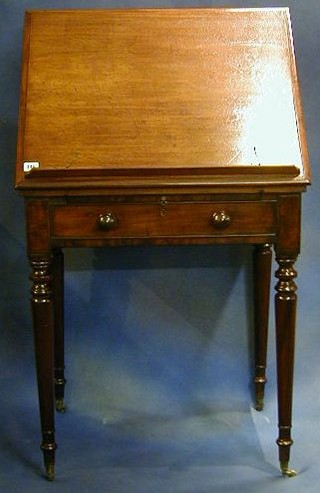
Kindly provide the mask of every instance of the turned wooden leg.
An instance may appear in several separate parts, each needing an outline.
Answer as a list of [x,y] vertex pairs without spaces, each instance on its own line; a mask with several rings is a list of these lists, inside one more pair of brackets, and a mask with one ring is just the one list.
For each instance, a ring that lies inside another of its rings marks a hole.
[[295,256],[290,257],[282,256],[278,254],[276,259],[278,263],[279,267],[276,273],[278,280],[276,287],[275,305],[276,323],[277,368],[278,394],[279,436],[277,442],[279,449],[279,457],[281,470],[284,475],[293,477],[296,473],[289,468],[290,450],[293,441],[291,437],[292,415],[293,376],[294,362],[295,331],[296,311],[296,304],[297,300],[295,279],[297,274],[294,268]]
[[271,268],[272,254],[271,247],[268,243],[263,245],[258,245],[254,248],[253,259],[254,283],[254,319],[255,341],[255,380],[254,378],[255,389],[256,409],[260,411],[263,409],[264,401],[264,391],[266,380],[266,367],[267,349],[268,327],[269,313],[270,291]]
[[53,306],[51,288],[51,258],[34,258],[30,257],[30,262],[32,269],[32,273],[30,277],[32,284],[31,292],[32,296],[31,302],[33,318],[37,377],[38,385],[42,439],[41,448],[43,452],[45,466],[48,480],[52,480],[54,476],[55,455],[56,445],[54,437],[54,384],[53,376],[54,338]]
[[55,396],[56,410],[59,412],[65,412],[64,397],[64,390],[66,381],[64,375],[64,296],[64,261],[63,252],[60,250],[54,250],[53,255],[53,281],[52,285],[53,289],[54,313],[54,349],[55,347],[54,368]]

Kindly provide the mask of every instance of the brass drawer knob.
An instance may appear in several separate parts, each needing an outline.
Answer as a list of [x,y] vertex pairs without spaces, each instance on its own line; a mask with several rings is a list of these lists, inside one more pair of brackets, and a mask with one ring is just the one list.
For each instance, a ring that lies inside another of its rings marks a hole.
[[107,212],[107,213],[100,214],[97,220],[99,228],[106,231],[110,230],[116,227],[118,222],[116,216],[112,213],[111,212]]
[[218,229],[222,229],[226,228],[230,225],[231,219],[231,218],[225,211],[221,211],[219,212],[215,212],[212,214],[212,218],[213,226]]

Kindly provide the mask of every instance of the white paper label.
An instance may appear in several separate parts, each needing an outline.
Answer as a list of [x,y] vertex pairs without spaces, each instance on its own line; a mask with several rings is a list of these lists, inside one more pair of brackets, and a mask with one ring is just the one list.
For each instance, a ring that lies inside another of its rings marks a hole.
[[34,168],[39,168],[40,166],[40,162],[24,162],[23,165],[23,171],[25,172],[29,172]]

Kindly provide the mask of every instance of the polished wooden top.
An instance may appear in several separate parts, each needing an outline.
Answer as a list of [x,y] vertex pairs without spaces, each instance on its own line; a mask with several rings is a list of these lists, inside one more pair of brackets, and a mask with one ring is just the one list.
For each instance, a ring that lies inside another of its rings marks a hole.
[[[308,161],[288,9],[138,9],[134,10],[88,10],[34,11],[26,13],[26,20],[16,183],[19,188],[62,187],[64,182],[72,180],[73,186],[93,183],[99,187],[108,182],[125,178],[139,180],[152,176],[168,181],[183,177],[193,180],[206,175],[208,183],[214,184],[222,180],[267,181],[267,176],[275,182],[306,184],[309,180]],[[29,172],[29,162],[39,163],[39,167]]]

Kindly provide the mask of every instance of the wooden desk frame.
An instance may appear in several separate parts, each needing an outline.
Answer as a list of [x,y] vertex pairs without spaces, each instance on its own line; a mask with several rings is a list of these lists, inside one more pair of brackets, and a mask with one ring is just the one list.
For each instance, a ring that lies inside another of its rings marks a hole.
[[[64,412],[64,321],[63,310],[64,284],[63,249],[70,247],[103,247],[127,245],[245,244],[253,245],[255,332],[255,369],[256,409],[262,410],[266,377],[266,362],[272,246],[278,263],[275,302],[279,431],[278,442],[281,472],[288,477],[295,474],[289,467],[292,415],[292,396],[297,295],[295,280],[297,275],[294,265],[300,250],[301,195],[310,181],[310,176],[302,113],[294,59],[290,63],[302,166],[231,166],[217,169],[208,167],[138,168],[105,170],[100,168],[74,170],[42,168],[26,173],[22,172],[22,164],[25,160],[25,147],[28,98],[28,49],[30,37],[30,14],[27,14],[24,58],[27,62],[23,65],[16,185],[25,199],[28,255],[32,269],[32,308],[42,435],[41,447],[48,479],[53,479],[55,466],[54,408],[60,412]],[[288,11],[281,10],[280,14],[286,16]]]
[[[107,239],[100,240],[72,238],[57,238],[52,231],[52,211],[61,200],[32,198],[26,199],[28,243],[28,253],[32,270],[32,309],[33,315],[42,430],[43,436],[42,448],[48,477],[52,479],[54,472],[54,458],[56,446],[54,436],[54,394],[57,411],[64,412],[64,384],[63,305],[63,254],[60,248],[69,247],[108,246],[138,244],[186,244],[245,243],[254,244],[254,254],[255,356],[255,369],[256,409],[262,410],[264,393],[267,344],[270,280],[271,258],[271,245],[274,247],[279,268],[276,273],[277,280],[275,301],[278,380],[279,423],[279,455],[282,472],[287,475],[293,474],[288,466],[291,443],[292,395],[294,355],[295,316],[297,303],[294,263],[299,253],[300,243],[300,194],[281,194],[272,198],[279,221],[276,233],[268,236],[262,236],[259,243],[256,238],[247,237],[242,235],[229,237],[226,233],[219,233],[210,238],[173,238]],[[160,218],[163,205],[163,196],[167,197],[166,206],[170,203],[170,198],[163,189],[159,195],[158,209]],[[99,196],[99,206],[108,211],[110,206],[110,197]],[[78,201],[76,197],[66,201],[70,204]],[[115,196],[117,202],[129,198]],[[214,215],[215,201],[210,204]],[[85,203],[90,203],[90,196]]]

